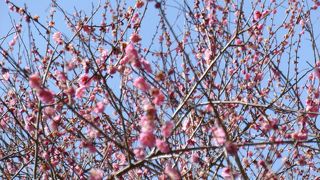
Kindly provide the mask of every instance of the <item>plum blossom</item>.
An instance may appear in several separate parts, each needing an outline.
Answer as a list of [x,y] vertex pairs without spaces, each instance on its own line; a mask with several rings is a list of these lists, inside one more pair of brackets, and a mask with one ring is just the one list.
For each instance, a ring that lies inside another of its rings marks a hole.
[[319,79],[320,79],[320,67],[315,67],[314,71],[314,75]]
[[41,88],[41,79],[39,73],[34,73],[36,74],[32,74],[29,78],[29,83],[30,87],[34,89],[37,89]]
[[103,170],[99,169],[91,169],[90,171],[90,175],[89,179],[92,180],[102,180],[103,178],[103,174],[104,174]]
[[199,163],[200,162],[200,158],[198,153],[193,153],[191,157],[191,161],[194,163]]
[[136,7],[138,8],[142,8],[144,5],[144,1],[142,0],[138,0],[136,3]]
[[240,179],[241,178],[239,173],[238,172],[234,172],[228,167],[226,167],[222,169],[221,176],[226,180],[236,179]]
[[5,68],[2,68],[1,71],[3,79],[7,81],[9,80],[10,76],[9,70]]
[[156,95],[153,101],[154,104],[158,105],[162,105],[165,99],[165,97],[162,92],[158,92],[160,93]]
[[140,60],[143,67],[146,72],[151,73],[152,73],[152,71],[151,64],[146,60],[142,58],[141,60]]
[[136,79],[135,79],[133,83],[134,86],[143,91],[145,91],[149,90],[150,86],[148,84],[145,80],[144,77],[140,77]]
[[226,141],[226,135],[224,131],[221,127],[214,127],[212,130],[212,132],[214,137],[214,141],[219,145],[223,145]]
[[136,61],[138,58],[138,53],[135,48],[133,44],[130,43],[129,46],[128,44],[125,50],[126,56],[129,60],[129,61],[133,62],[131,61]]
[[34,125],[30,122],[26,121],[25,124],[24,129],[30,133],[35,130],[35,129]]
[[173,130],[174,126],[174,125],[173,121],[167,121],[161,128],[161,132],[163,137],[168,138],[171,134]]
[[103,102],[98,102],[96,105],[95,110],[94,108],[94,112],[98,114],[103,112],[105,108],[105,107]]
[[170,151],[168,143],[163,140],[157,139],[156,141],[156,145],[159,150],[163,153],[168,153]]
[[228,141],[225,143],[225,148],[228,153],[232,155],[236,155],[238,150],[238,147],[235,143]]
[[142,116],[139,123],[141,127],[142,132],[151,131],[153,131],[155,127],[155,125],[154,121],[147,118],[147,116]]
[[47,89],[39,89],[38,92],[37,91],[39,97],[41,101],[47,104],[55,102],[54,101],[54,93],[51,91]]
[[145,153],[143,148],[136,148],[135,150],[134,148],[134,153],[138,160],[140,160],[144,158],[145,157]]
[[142,132],[140,133],[139,142],[144,146],[150,147],[150,148],[155,146],[156,142],[156,139],[154,134],[152,133],[154,132],[148,131],[144,132]]
[[168,164],[165,168],[165,169],[164,173],[169,176],[171,180],[180,180],[181,178],[181,176],[177,169],[173,168],[169,165]]
[[141,38],[139,34],[137,33],[133,33],[130,38],[131,41],[135,43],[141,41]]
[[67,77],[65,73],[60,71],[56,71],[57,79],[60,81],[65,82],[67,79]]
[[317,102],[310,99],[306,100],[306,111],[309,112],[313,112],[311,113],[306,114],[311,118],[314,118],[318,116],[318,114],[316,114],[319,110],[319,106]]
[[80,86],[80,87],[76,89],[75,96],[78,98],[82,98],[85,92],[86,87],[82,86]]
[[262,13],[260,11],[256,10],[255,12],[254,10],[254,20],[258,20],[262,17]]
[[221,176],[225,179],[232,179],[232,176],[231,169],[227,167],[225,168],[223,168],[222,171]]
[[91,79],[87,73],[86,73],[82,75],[81,75],[78,82],[80,85],[80,86],[89,87],[91,83]]
[[54,41],[58,44],[63,44],[62,35],[61,37],[61,32],[55,32],[52,37]]

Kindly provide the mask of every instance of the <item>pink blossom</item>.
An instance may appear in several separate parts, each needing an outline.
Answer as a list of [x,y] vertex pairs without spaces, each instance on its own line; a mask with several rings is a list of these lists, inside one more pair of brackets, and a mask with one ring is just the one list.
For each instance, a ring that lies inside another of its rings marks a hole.
[[144,1],[142,0],[138,0],[136,3],[136,7],[138,8],[142,8],[144,5]]
[[148,113],[152,113],[152,114],[156,113],[156,111],[155,107],[151,104],[147,102],[143,102],[145,103],[143,106],[143,110]]
[[63,42],[61,35],[61,32],[55,32],[52,37],[54,41],[58,44],[62,44]]
[[102,180],[103,178],[103,174],[104,174],[103,170],[99,169],[91,169],[90,171],[90,175],[89,179],[92,180]]
[[125,50],[126,55],[129,59],[129,61],[136,61],[138,58],[138,53],[133,45],[133,44],[130,43],[129,46],[128,44]]
[[154,135],[151,131],[147,131],[145,132],[141,132],[140,135],[139,139],[140,143],[144,146],[150,147],[150,148],[155,146],[156,140],[155,136]]
[[91,79],[87,73],[86,73],[82,75],[81,75],[78,82],[80,85],[81,86],[89,87],[91,83]]
[[217,144],[219,145],[223,145],[226,141],[226,135],[223,129],[219,127],[215,127],[212,132],[213,132],[214,139]]
[[168,153],[170,151],[168,143],[163,140],[157,139],[156,141],[156,145],[159,150],[163,153]]
[[206,49],[205,53],[204,51],[204,59],[208,65],[209,63],[210,65],[212,55],[212,51],[209,50],[209,49]]
[[89,152],[92,153],[98,152],[97,151],[97,150],[93,143],[89,143],[87,146]]
[[140,35],[137,33],[133,33],[130,38],[131,41],[135,43],[140,41],[141,39]]
[[319,79],[320,79],[320,67],[315,67],[314,71],[314,75]]
[[261,15],[263,17],[264,17],[270,13],[271,12],[267,9],[268,10],[263,11]]
[[228,167],[226,167],[222,169],[222,171],[221,176],[226,180],[234,179],[233,178],[233,176],[230,168]]
[[71,96],[74,96],[75,94],[75,90],[72,86],[70,87],[65,89],[65,93],[66,93]]
[[35,129],[35,128],[31,122],[26,122],[24,127],[26,131],[30,133],[34,131]]
[[52,121],[50,125],[51,125],[51,129],[54,131],[57,131],[59,126],[59,123],[58,123],[54,121]]
[[181,176],[177,169],[173,168],[169,165],[167,165],[164,172],[166,174],[170,177],[171,180],[180,180],[181,178]]
[[163,137],[168,138],[171,134],[173,130],[174,126],[174,125],[173,121],[167,121],[161,128],[161,132]]
[[80,87],[76,89],[75,96],[78,98],[82,98],[85,92],[86,87],[82,86],[80,86]]
[[165,99],[165,97],[162,92],[159,92],[159,94],[155,96],[154,101],[153,99],[153,103],[160,106],[161,105],[162,105]]
[[83,25],[83,30],[87,33],[89,34],[93,32],[94,30],[94,28],[90,26],[86,25]]
[[108,69],[108,74],[115,74],[117,72],[117,68],[114,66],[110,66]]
[[76,174],[81,175],[83,174],[83,170],[82,167],[81,167],[78,165],[76,165],[74,169],[74,172],[75,170]]
[[133,83],[134,86],[143,91],[145,91],[149,90],[150,87],[143,77],[140,77],[136,79]]
[[132,59],[131,64],[132,66],[139,69],[142,67],[141,62],[137,59],[133,60]]
[[198,153],[193,153],[191,157],[192,162],[195,163],[199,163],[200,162],[200,158]]
[[130,60],[129,55],[128,57],[127,55],[123,57],[120,62],[120,65],[124,65],[128,63]]
[[18,37],[18,35],[15,35],[13,39],[9,42],[9,47],[12,48],[14,48],[12,47],[16,44]]
[[58,71],[56,71],[57,77],[58,80],[64,82],[68,79],[67,78],[64,72]]
[[150,63],[146,60],[142,58],[141,61],[143,67],[146,72],[151,73],[152,73],[152,69]]
[[89,127],[88,130],[88,135],[90,138],[94,138],[93,139],[98,137],[99,135],[99,131],[98,131],[92,127]]
[[44,108],[44,112],[47,116],[51,117],[52,116],[56,113],[56,110],[52,107],[50,106],[48,106]]
[[142,133],[143,132],[150,131],[154,131],[155,125],[153,120],[149,120],[146,116],[142,116],[139,123],[140,123]]
[[8,81],[10,77],[9,71],[5,71],[2,75],[2,76],[4,80]]
[[95,113],[102,113],[104,111],[105,107],[103,102],[98,102],[96,105],[95,109],[94,110]]
[[313,112],[311,113],[306,114],[311,118],[317,117],[318,115],[319,114],[315,114],[319,111],[319,105],[317,105],[317,103],[311,100],[307,100],[306,111],[309,112]]
[[229,141],[228,140],[225,144],[226,151],[230,154],[232,155],[236,155],[238,150],[238,146],[234,143]]
[[254,20],[259,20],[261,18],[262,14],[260,11],[256,10],[255,12],[254,10]]
[[39,89],[38,91],[38,95],[41,101],[48,104],[49,103],[53,103],[54,101],[54,93],[51,91],[47,89]]
[[295,132],[291,134],[291,137],[296,140],[307,140],[308,138],[308,134],[305,132]]
[[241,39],[236,39],[235,42],[236,45],[241,45],[242,43]]
[[143,149],[144,148],[136,148],[138,149],[134,149],[134,153],[138,160],[140,160],[144,158],[145,157],[145,153]]
[[124,165],[126,162],[126,156],[122,153],[116,153],[115,155],[118,160],[120,161],[119,165]]
[[41,86],[41,79],[39,74],[37,73],[32,75],[29,77],[29,84],[31,88],[35,89],[39,89]]
[[49,160],[50,156],[50,154],[46,151],[45,150],[42,154],[42,156],[45,160]]

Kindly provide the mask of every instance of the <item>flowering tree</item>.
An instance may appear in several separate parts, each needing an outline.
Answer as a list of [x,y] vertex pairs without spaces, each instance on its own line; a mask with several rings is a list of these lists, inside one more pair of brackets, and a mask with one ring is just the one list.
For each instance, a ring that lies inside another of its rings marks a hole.
[[267,1],[223,0],[145,1],[107,0],[93,3],[90,10],[65,9],[62,2],[51,0],[47,16],[38,16],[20,2],[6,0],[12,24],[10,30],[1,35],[0,50],[1,54],[0,143],[0,178],[5,179],[49,179],[117,179],[208,179],[316,179],[320,172],[319,141],[319,104],[320,56],[318,46],[320,0],[273,0]]

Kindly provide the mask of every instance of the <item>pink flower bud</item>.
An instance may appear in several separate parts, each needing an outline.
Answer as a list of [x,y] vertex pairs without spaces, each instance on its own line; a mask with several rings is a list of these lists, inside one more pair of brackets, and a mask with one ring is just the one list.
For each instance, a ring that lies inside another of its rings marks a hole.
[[254,13],[254,20],[259,20],[261,18],[262,14],[260,11],[256,10]]

